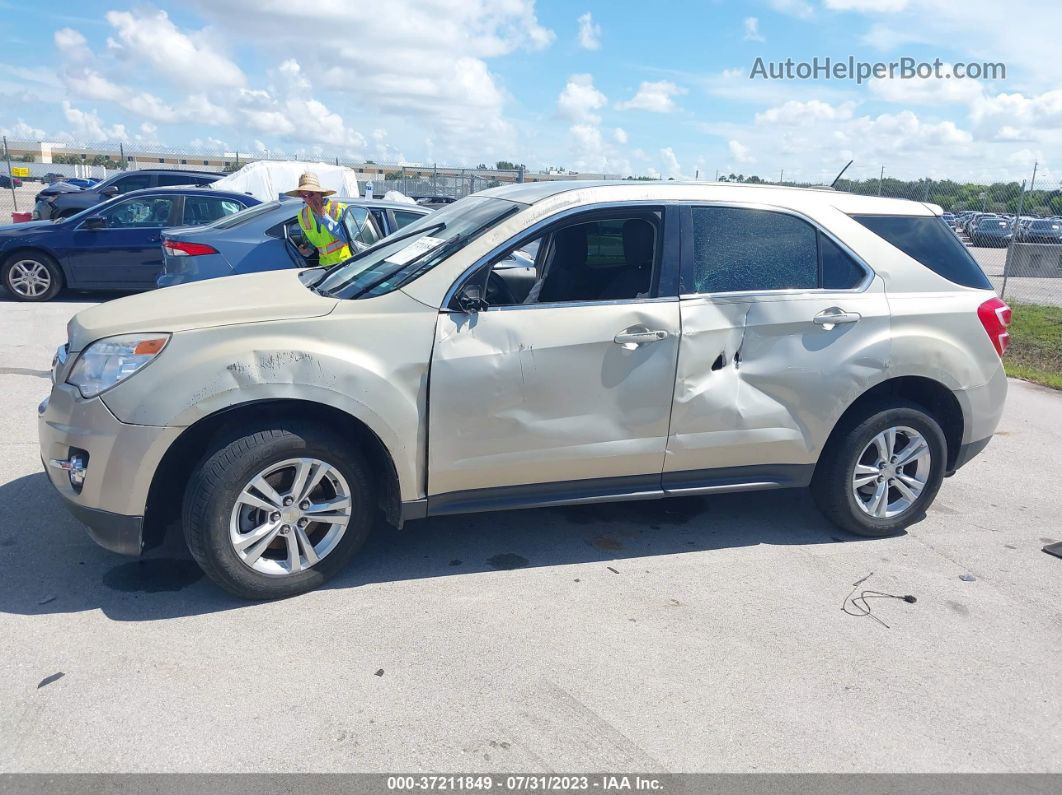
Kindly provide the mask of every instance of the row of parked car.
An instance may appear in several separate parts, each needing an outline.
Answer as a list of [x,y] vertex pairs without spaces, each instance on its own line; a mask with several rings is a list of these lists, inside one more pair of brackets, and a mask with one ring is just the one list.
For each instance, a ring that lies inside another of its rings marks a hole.
[[[264,203],[247,194],[215,190],[208,186],[221,176],[213,173],[164,170],[145,170],[117,175],[88,189],[72,189],[56,184],[43,189],[36,197],[34,221],[0,227],[0,281],[17,301],[48,301],[64,287],[80,290],[143,290],[229,275],[316,265],[316,255],[304,256],[298,249],[304,242],[296,217],[302,202],[286,198]],[[354,198],[336,197],[352,208],[344,217],[348,234],[356,247],[367,246],[431,212],[430,206]]]
[[1012,242],[1056,244],[1062,243],[1062,217],[1056,216],[1045,218],[1022,216],[1017,219],[1012,215],[970,211],[956,214],[944,213],[944,219],[956,232],[966,236],[972,246],[979,247],[1007,247]]

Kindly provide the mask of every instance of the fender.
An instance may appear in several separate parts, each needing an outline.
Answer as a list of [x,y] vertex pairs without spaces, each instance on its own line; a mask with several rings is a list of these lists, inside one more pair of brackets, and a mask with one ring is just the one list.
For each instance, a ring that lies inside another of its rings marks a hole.
[[265,400],[293,399],[318,403],[342,411],[367,426],[384,444],[395,463],[403,502],[424,497],[427,438],[427,394],[428,370],[437,312],[399,294],[388,300],[350,301],[328,316],[215,327],[174,333],[158,360],[102,396],[107,406],[123,423],[184,428],[222,410]]

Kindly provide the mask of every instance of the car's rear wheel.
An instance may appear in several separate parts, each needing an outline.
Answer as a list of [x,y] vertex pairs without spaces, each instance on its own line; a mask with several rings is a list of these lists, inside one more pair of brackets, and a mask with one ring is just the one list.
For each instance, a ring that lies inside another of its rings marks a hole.
[[873,407],[857,421],[849,421],[835,432],[817,467],[812,484],[812,495],[823,514],[841,528],[863,536],[881,537],[899,532],[923,517],[941,485],[946,463],[946,440],[939,424],[924,408],[913,403],[902,401]]
[[34,252],[14,253],[5,261],[0,273],[5,288],[17,301],[40,302],[50,300],[56,296],[64,284],[61,271],[56,261],[46,254]]
[[229,592],[246,599],[271,599],[291,596],[314,589],[338,572],[358,550],[370,532],[374,514],[371,481],[362,457],[322,427],[305,423],[272,424],[244,430],[219,441],[193,471],[186,491],[183,511],[185,536],[193,556],[209,577]]

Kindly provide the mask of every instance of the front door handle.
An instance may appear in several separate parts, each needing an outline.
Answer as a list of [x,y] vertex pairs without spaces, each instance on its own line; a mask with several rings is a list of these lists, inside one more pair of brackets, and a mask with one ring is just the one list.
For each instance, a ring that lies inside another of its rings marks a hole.
[[635,349],[641,345],[661,341],[668,338],[669,334],[666,330],[629,329],[617,334],[614,338],[614,342],[629,350]]
[[855,323],[861,319],[861,314],[854,312],[847,312],[838,307],[831,307],[820,312],[814,316],[813,321],[816,324],[822,326],[827,330],[832,329],[835,325],[851,323]]

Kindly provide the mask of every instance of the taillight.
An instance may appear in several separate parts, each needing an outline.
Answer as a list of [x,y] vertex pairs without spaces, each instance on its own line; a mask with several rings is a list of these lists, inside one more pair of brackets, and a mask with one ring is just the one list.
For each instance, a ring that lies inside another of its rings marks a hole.
[[977,312],[983,326],[999,356],[1003,356],[1009,344],[1009,337],[1008,328],[1011,322],[1012,314],[1011,308],[997,296],[979,305]]
[[211,246],[199,243],[169,240],[165,240],[163,244],[163,248],[166,254],[173,257],[188,256],[196,256],[212,254],[218,254],[217,250]]

